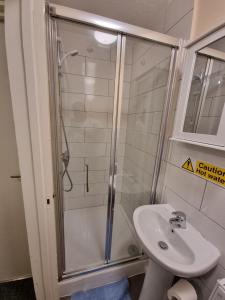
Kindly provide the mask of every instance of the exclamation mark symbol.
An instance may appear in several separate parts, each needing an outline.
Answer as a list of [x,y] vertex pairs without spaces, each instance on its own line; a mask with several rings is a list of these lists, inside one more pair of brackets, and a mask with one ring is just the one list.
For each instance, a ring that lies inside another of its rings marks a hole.
[[188,158],[182,166],[182,168],[191,172],[194,172],[193,166],[190,158]]

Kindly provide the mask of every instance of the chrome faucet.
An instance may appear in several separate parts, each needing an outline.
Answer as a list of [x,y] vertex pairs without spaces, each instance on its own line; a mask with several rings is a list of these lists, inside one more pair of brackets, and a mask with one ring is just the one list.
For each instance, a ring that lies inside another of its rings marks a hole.
[[179,228],[186,229],[186,216],[184,212],[180,211],[175,211],[171,213],[173,214],[171,215],[175,215],[175,217],[170,218],[169,221],[171,228],[172,232],[175,228]]

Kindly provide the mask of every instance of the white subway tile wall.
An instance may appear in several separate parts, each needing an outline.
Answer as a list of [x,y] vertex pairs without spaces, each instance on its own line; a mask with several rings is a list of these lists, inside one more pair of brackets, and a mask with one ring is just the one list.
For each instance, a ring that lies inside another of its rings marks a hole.
[[[62,43],[63,53],[75,49],[79,50],[79,54],[73,57],[69,56],[63,63],[61,80],[62,84],[62,108],[64,123],[69,144],[69,148],[71,157],[68,169],[74,186],[71,192],[64,192],[64,208],[67,210],[102,205],[106,203],[108,190],[109,158],[111,145],[112,117],[113,107],[114,85],[116,53],[116,42],[112,45],[104,45],[97,42],[94,37],[94,29],[87,26],[77,25],[66,22],[59,22],[59,33]],[[118,152],[121,158],[120,163],[122,164],[124,152],[124,145],[119,145]],[[64,175],[64,186],[66,190],[69,186],[69,179]],[[126,125],[126,116],[123,115],[121,124],[125,129]],[[87,192],[87,173],[86,165],[88,165],[89,192]],[[65,141],[62,134],[62,149],[65,150]],[[125,142],[125,133],[121,131],[121,136]],[[127,102],[122,111],[126,113]]]
[[[192,145],[166,141],[168,146],[165,150],[163,165],[162,165],[158,189],[158,201],[168,202],[176,209],[184,211],[187,215],[188,220],[201,232],[203,236],[214,244],[221,252],[221,258],[218,266],[207,274],[199,278],[195,278],[190,281],[197,287],[198,300],[207,300],[215,284],[217,279],[225,277],[225,224],[224,220],[225,212],[225,189],[198,177],[181,168],[181,166],[189,156],[192,160],[202,160],[219,166],[225,168],[225,155],[223,152]],[[193,9],[193,1],[181,0],[172,0],[170,5],[167,11],[164,32],[178,37],[189,38],[191,26],[191,20]],[[168,138],[171,134],[171,129],[169,128],[167,134]],[[175,110],[176,105],[175,101],[173,106]],[[175,115],[173,110],[171,115]]]

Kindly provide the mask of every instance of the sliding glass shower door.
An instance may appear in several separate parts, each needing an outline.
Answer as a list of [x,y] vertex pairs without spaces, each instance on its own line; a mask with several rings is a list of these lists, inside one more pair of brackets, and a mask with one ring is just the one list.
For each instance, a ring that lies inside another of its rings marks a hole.
[[60,262],[60,272],[62,276],[81,273],[103,267],[109,264],[137,258],[142,256],[143,252],[136,236],[133,225],[132,216],[135,208],[141,205],[149,203],[161,124],[167,89],[169,69],[172,48],[141,39],[101,30],[97,28],[69,21],[51,18],[50,50],[52,58],[55,93],[52,104],[53,136],[56,190],[58,207],[58,225],[59,230],[58,243]]
[[61,140],[62,148],[61,152],[62,160],[61,175],[62,181],[64,212],[65,272],[79,271],[96,267],[105,263],[105,256],[104,251],[105,245],[109,174],[111,141],[112,137],[113,112],[115,93],[116,71],[118,74],[117,52],[117,44],[120,39],[117,35],[86,26],[58,20],[57,27],[59,74],[59,83],[60,104],[59,114],[61,114]]
[[[143,252],[135,232],[133,224],[133,214],[135,209],[139,206],[149,204],[151,199],[152,187],[156,158],[159,154],[157,153],[158,143],[163,113],[167,97],[169,72],[171,60],[171,47],[165,46],[138,38],[128,37],[123,37],[124,49],[124,54],[122,58],[123,71],[120,80],[120,85],[122,88],[122,92],[119,102],[117,130],[118,135],[116,157],[117,173],[115,177],[115,182],[116,190],[111,255],[111,261],[116,261],[119,259],[130,259],[140,256]],[[119,242],[120,248],[115,247]]]

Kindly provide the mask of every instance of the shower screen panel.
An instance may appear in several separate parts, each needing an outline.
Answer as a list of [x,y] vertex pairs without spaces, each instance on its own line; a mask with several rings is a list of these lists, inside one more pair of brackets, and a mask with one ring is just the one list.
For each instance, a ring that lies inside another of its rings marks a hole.
[[70,276],[103,267],[123,261],[143,257],[143,252],[135,233],[132,218],[135,208],[150,202],[153,175],[157,153],[157,147],[166,95],[172,48],[158,43],[101,30],[91,26],[69,21],[51,18],[50,50],[53,60],[55,96],[52,104],[52,113],[53,150],[55,162],[55,181],[57,182],[56,197],[58,205],[58,218],[59,238],[60,275]]
[[135,232],[133,224],[133,213],[136,208],[150,203],[152,184],[162,117],[166,99],[167,88],[171,57],[171,47],[160,45],[154,42],[146,41],[139,38],[130,37],[126,37],[123,77],[120,82],[122,86],[122,90],[121,107],[117,127],[118,133],[116,157],[117,173],[115,177],[116,185],[116,196],[114,213],[113,231],[111,253],[111,261],[140,256],[143,252]]
[[92,28],[88,26],[62,21],[57,21],[57,32],[59,60],[59,79],[60,107],[61,119],[62,171],[61,176],[63,181],[64,227],[65,255],[65,272],[79,271],[102,265],[105,261],[104,249],[105,245],[108,191],[110,156],[112,129],[112,119],[114,99],[114,90],[116,70],[117,48],[117,35]]

